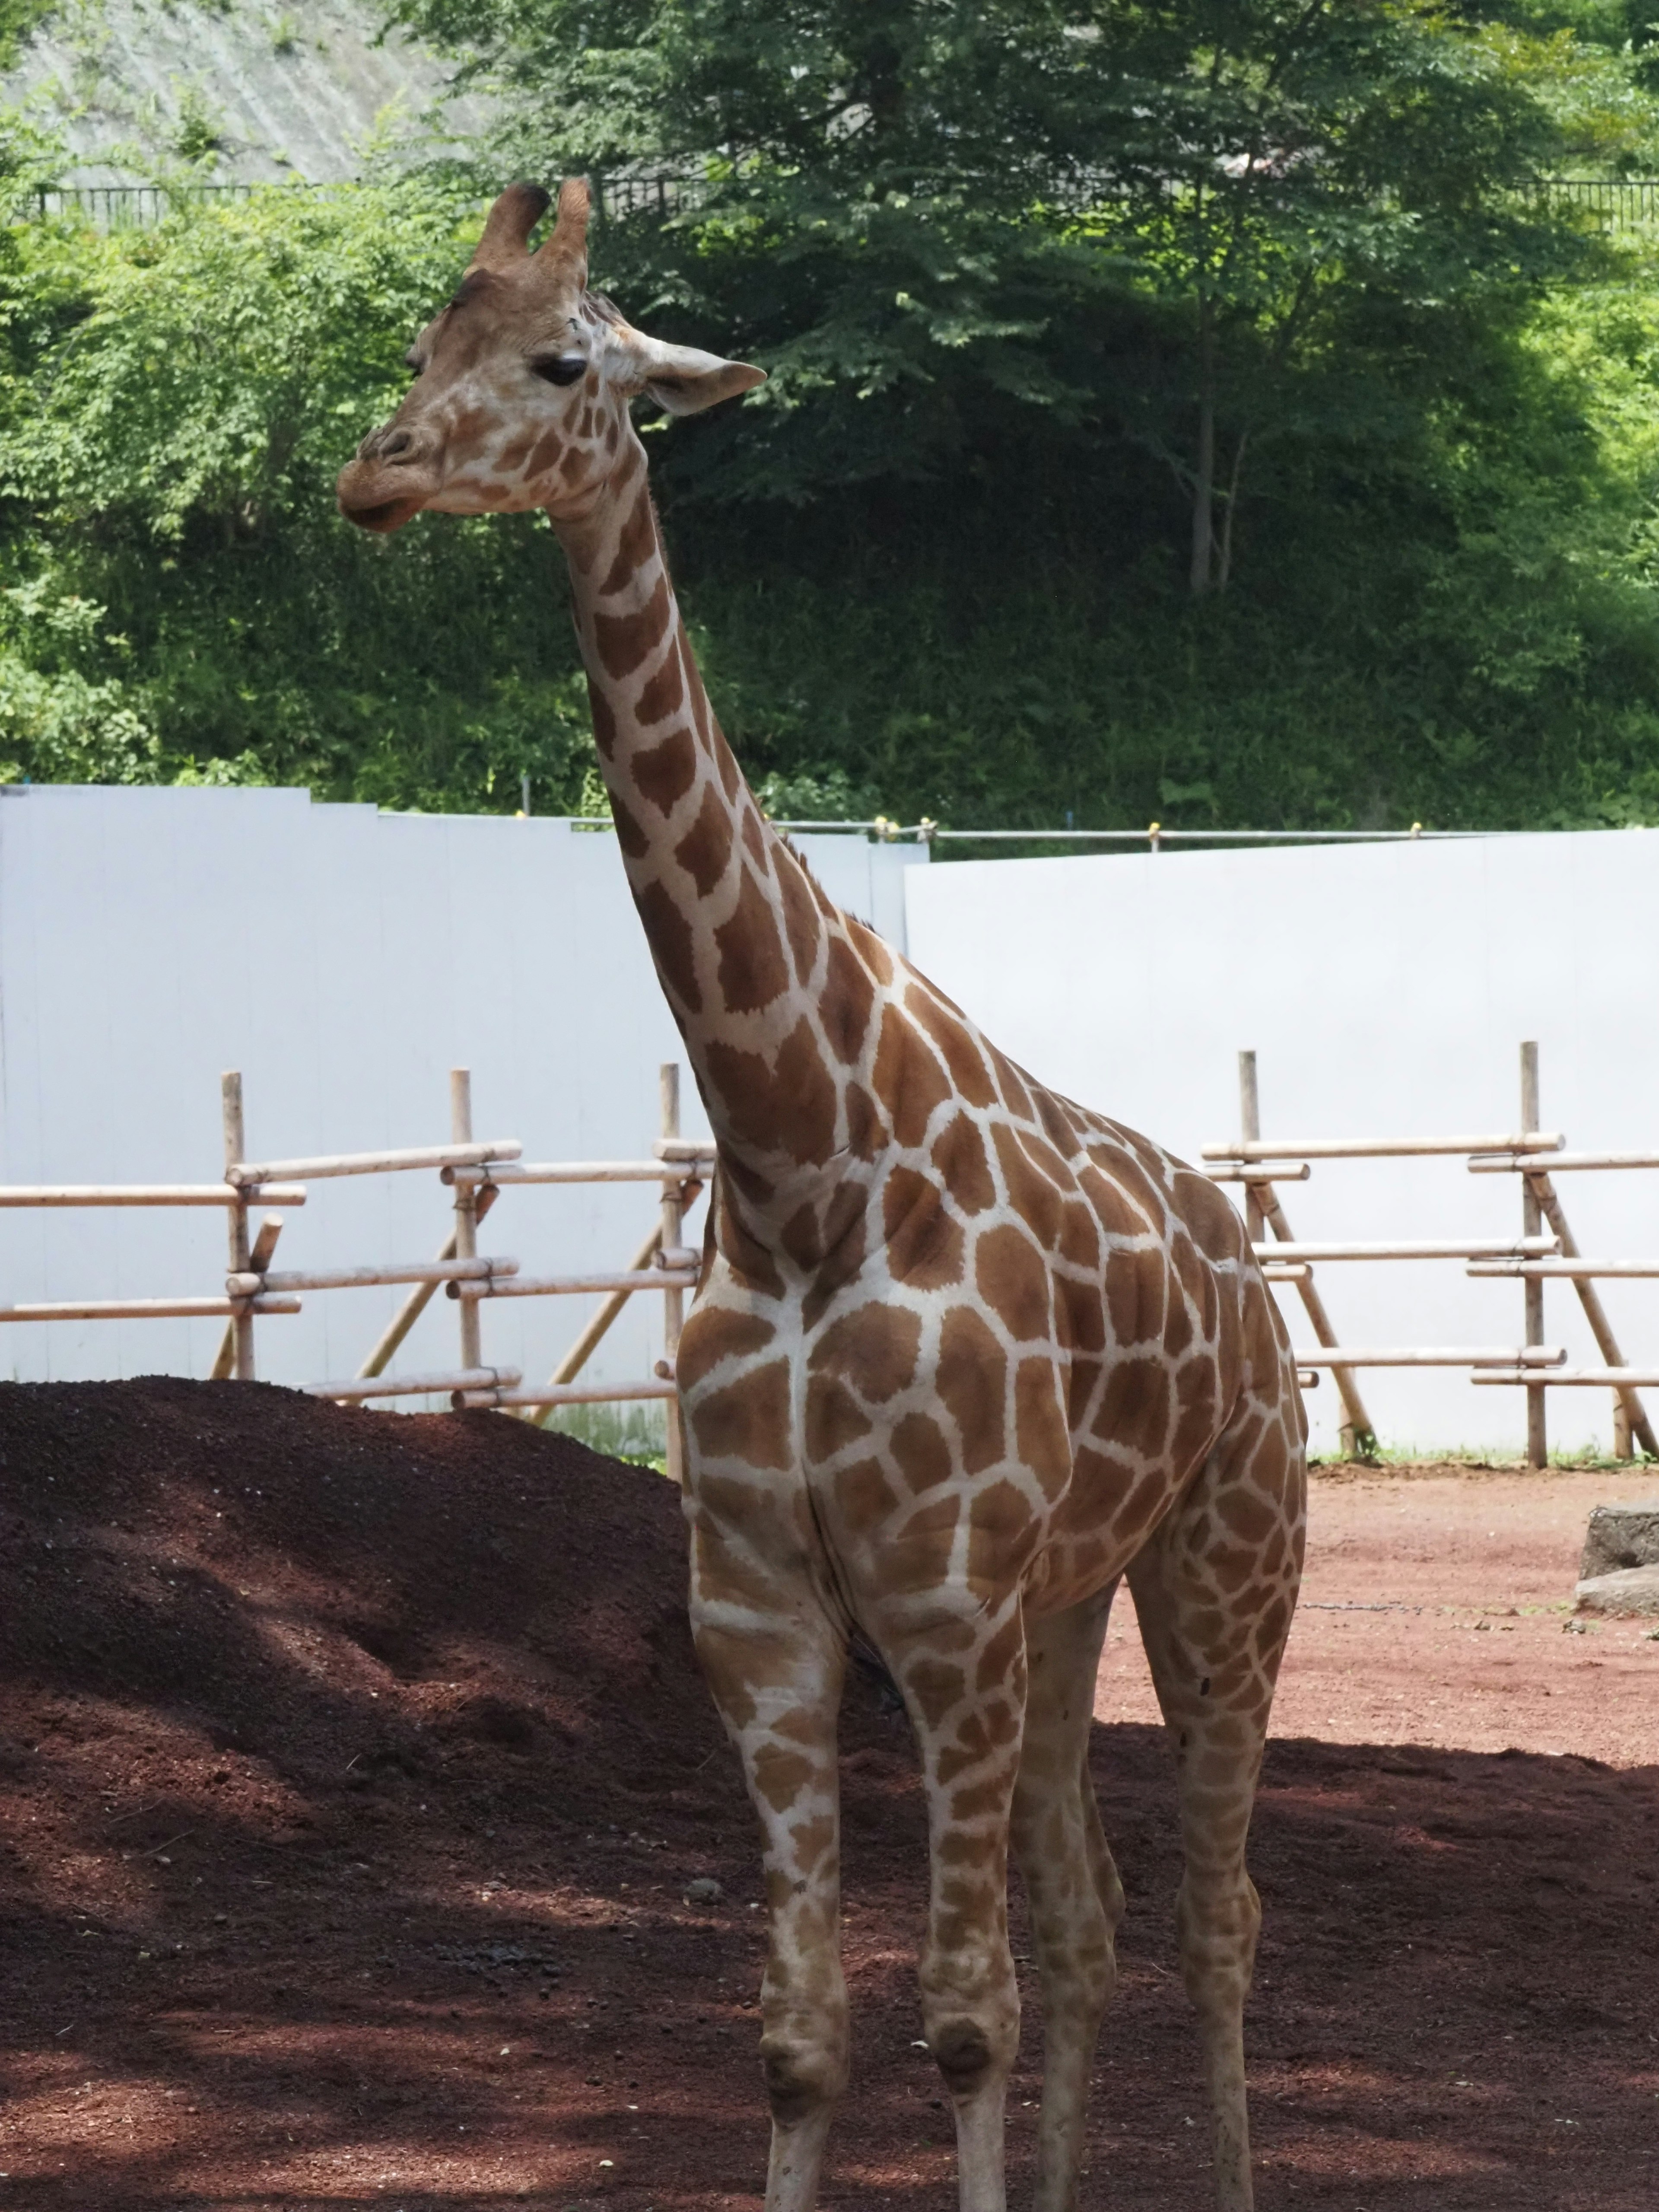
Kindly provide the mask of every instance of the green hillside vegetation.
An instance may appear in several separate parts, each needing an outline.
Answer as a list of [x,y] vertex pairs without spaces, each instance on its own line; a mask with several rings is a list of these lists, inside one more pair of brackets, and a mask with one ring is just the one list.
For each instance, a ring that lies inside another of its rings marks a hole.
[[[367,540],[335,517],[331,480],[360,436],[398,404],[408,337],[453,287],[489,191],[510,174],[592,171],[608,187],[592,276],[648,328],[766,365],[771,381],[740,407],[649,430],[656,480],[684,598],[724,721],[779,812],[928,814],[955,825],[1547,826],[1659,819],[1658,228],[1607,230],[1540,177],[1659,173],[1659,122],[1644,23],[1617,0],[1439,9],[1406,0],[1182,0],[1159,6],[958,5],[952,0],[407,0],[402,20],[508,88],[501,137],[440,164],[323,194],[276,188],[109,236],[30,210],[59,155],[19,115],[0,148],[15,218],[0,234],[0,779],[289,782],[393,806],[512,810],[527,773],[538,811],[576,805],[592,760],[558,549],[543,518],[422,519],[392,541]],[[627,210],[629,175],[672,174],[669,212]]]

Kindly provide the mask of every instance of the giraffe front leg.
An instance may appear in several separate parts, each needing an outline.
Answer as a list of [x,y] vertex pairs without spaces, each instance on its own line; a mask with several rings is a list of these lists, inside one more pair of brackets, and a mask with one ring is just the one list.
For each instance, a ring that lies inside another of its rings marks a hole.
[[723,1720],[738,1749],[762,1831],[769,1948],[762,1989],[763,2075],[773,2118],[765,2212],[812,2212],[833,2111],[846,2086],[848,2060],[848,2003],[840,1952],[839,1826],[836,1723],[845,1666],[845,1639],[806,1591],[781,1593],[775,1613],[756,1607],[750,1561],[742,1606],[720,1600],[719,1559],[705,1537],[699,1546],[691,1618],[698,1656]]
[[1019,1760],[1026,1679],[1024,1631],[1018,1594],[1010,1592],[1003,1601],[919,1636],[883,1639],[883,1653],[905,1695],[921,1754],[930,1830],[930,1902],[919,1974],[925,2036],[951,2098],[957,2124],[960,2212],[1006,2212],[1004,2158],[1006,2091],[1018,2043],[1020,2008],[1007,1927],[1007,1872],[1011,1813]]

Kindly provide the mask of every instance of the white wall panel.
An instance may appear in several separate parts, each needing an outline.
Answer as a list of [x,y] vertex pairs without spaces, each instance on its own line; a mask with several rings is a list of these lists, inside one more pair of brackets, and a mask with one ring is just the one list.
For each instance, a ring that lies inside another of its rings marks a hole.
[[[910,957],[1039,1079],[1195,1159],[1201,1144],[1238,1133],[1237,1050],[1258,1050],[1263,1132],[1273,1136],[1419,1135],[1512,1129],[1518,1119],[1518,1043],[1540,1042],[1543,1120],[1579,1150],[1659,1149],[1659,831],[1631,830],[1421,843],[951,864],[905,878]],[[1516,1179],[1470,1176],[1462,1161],[1422,1159],[1316,1164],[1310,1183],[1283,1186],[1284,1203],[1299,1237],[1404,1237],[1519,1233]],[[1468,1280],[1458,1263],[1323,1266],[1318,1285],[1348,1342],[1512,1344],[1520,1340],[1522,1285]],[[1473,1387],[1462,1375],[1372,1371],[1360,1377],[1370,1413],[1388,1443],[1516,1448],[1524,1438],[1523,1393]],[[1559,1187],[1583,1250],[1594,1255],[1659,1256],[1659,1173],[1561,1176]],[[1612,1282],[1601,1291],[1628,1358],[1659,1364],[1659,1284]],[[1609,1437],[1609,1400],[1600,1392],[1559,1390],[1549,1396],[1553,1442],[1569,1448]],[[1547,1286],[1546,1333],[1579,1364],[1601,1364],[1570,1285]],[[1328,1379],[1309,1399],[1318,1443],[1334,1444],[1337,1397]],[[1294,1291],[1279,1292],[1297,1343],[1313,1340]]]
[[[222,1171],[219,1071],[243,1070],[249,1153],[267,1158],[448,1141],[448,1067],[471,1066],[477,1133],[520,1138],[532,1159],[645,1156],[658,1130],[658,1064],[683,1058],[623,878],[614,838],[550,818],[387,816],[366,806],[313,805],[305,792],[31,787],[0,795],[0,1180],[13,1182],[214,1182]],[[216,1211],[0,1211],[0,1301],[222,1292],[226,1238]],[[447,1194],[428,1172],[319,1182],[284,1231],[278,1267],[343,1265],[434,1254],[448,1230]],[[503,1194],[480,1235],[485,1251],[514,1252],[536,1273],[620,1266],[646,1232],[656,1202],[652,1186],[528,1188]],[[0,1327],[0,1375],[38,1380],[208,1371],[223,1324],[162,1320]],[[261,1376],[291,1382],[352,1373],[406,1292],[392,1288],[307,1295],[302,1316],[258,1323]],[[926,853],[827,836],[797,841],[830,893],[902,943],[902,873]],[[550,1372],[593,1301],[506,1301],[484,1311],[485,1352],[540,1380]],[[592,1367],[610,1378],[647,1372],[659,1350],[660,1299],[643,1297],[617,1323]],[[440,1294],[398,1357],[404,1370],[454,1364],[457,1308]],[[687,1134],[708,1128],[688,1074],[681,1094]]]

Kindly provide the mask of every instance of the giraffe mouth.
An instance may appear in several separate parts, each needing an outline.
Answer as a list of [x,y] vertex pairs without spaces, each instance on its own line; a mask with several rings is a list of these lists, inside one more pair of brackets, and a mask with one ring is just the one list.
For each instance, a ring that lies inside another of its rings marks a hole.
[[425,503],[422,498],[404,496],[362,506],[349,505],[343,497],[339,502],[341,513],[348,520],[360,527],[377,533],[388,534],[398,529],[416,514]]
[[426,505],[438,486],[428,468],[359,456],[340,471],[335,488],[340,513],[356,526],[375,533],[388,534],[400,528]]

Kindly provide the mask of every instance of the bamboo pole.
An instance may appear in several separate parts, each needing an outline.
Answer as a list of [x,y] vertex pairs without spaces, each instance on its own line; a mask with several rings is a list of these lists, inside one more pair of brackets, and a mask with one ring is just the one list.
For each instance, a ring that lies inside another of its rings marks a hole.
[[[1248,1138],[1260,1130],[1260,1115],[1256,1052],[1252,1048],[1239,1053],[1239,1075],[1241,1105],[1241,1126]],[[1258,1247],[1266,1234],[1266,1221],[1258,1187],[1261,1178],[1250,1176],[1247,1167],[1220,1171],[1238,1174],[1246,1183],[1245,1206],[1247,1229],[1253,1248]]]
[[[614,1291],[597,1310],[555,1370],[546,1388],[554,1396],[539,1395],[525,1402],[530,1409],[526,1417],[535,1425],[544,1426],[561,1400],[556,1394],[574,1377],[624,1309],[632,1292],[625,1289]],[[643,1271],[660,1243],[660,1227],[654,1224],[629,1261],[629,1273]]]
[[1266,1182],[1309,1180],[1311,1170],[1308,1162],[1280,1162],[1233,1164],[1209,1166],[1198,1170],[1213,1182],[1254,1184]]
[[298,1298],[279,1297],[232,1299],[225,1297],[165,1297],[55,1302],[0,1306],[0,1322],[46,1322],[105,1319],[179,1317],[203,1318],[233,1317],[234,1324],[240,1325],[250,1311],[265,1314],[295,1314],[301,1310]]
[[[481,1164],[497,1158],[507,1163],[517,1159],[522,1149],[518,1140],[506,1139],[474,1143],[469,1139],[442,1146],[390,1150],[261,1164],[240,1163],[231,1180],[245,1186],[286,1179],[325,1179],[362,1174]],[[455,1076],[467,1076],[467,1070],[452,1071],[452,1102]]]
[[226,1278],[228,1296],[251,1295],[261,1286],[275,1291],[329,1290],[423,1282],[433,1283],[477,1282],[480,1295],[487,1294],[495,1276],[514,1276],[520,1263],[512,1257],[489,1257],[478,1259],[398,1262],[336,1269],[283,1272],[261,1277],[258,1273]]
[[[1521,1117],[1523,1132],[1534,1131],[1540,1118],[1539,1053],[1535,1040],[1521,1044]],[[1547,1466],[1547,1395],[1542,1387],[1528,1385],[1527,1401],[1528,1460],[1534,1468],[1541,1469]],[[1542,1342],[1544,1321],[1544,1296],[1542,1281],[1528,1278],[1524,1284],[1524,1339],[1528,1346]],[[1533,1181],[1523,1177],[1522,1227],[1526,1237],[1537,1237],[1542,1227],[1542,1212]]]
[[696,1287],[697,1277],[696,1270],[649,1267],[638,1271],[614,1272],[544,1279],[510,1277],[495,1283],[465,1279],[450,1283],[447,1294],[453,1298],[476,1300],[514,1297],[651,1291],[681,1291]]
[[[1553,1370],[1547,1376],[1547,1387],[1584,1387],[1623,1391],[1640,1388],[1659,1388],[1659,1368],[1607,1367],[1595,1369]],[[1471,1377],[1475,1383],[1504,1385],[1524,1382],[1528,1389],[1547,1387],[1534,1381],[1530,1370],[1478,1371]]]
[[1202,1146],[1200,1158],[1206,1160],[1241,1162],[1329,1159],[1451,1154],[1533,1153],[1559,1149],[1565,1141],[1559,1133],[1523,1132],[1517,1134],[1422,1139],[1239,1140]]
[[1599,1260],[1568,1255],[1559,1257],[1506,1260],[1473,1260],[1466,1271],[1471,1278],[1584,1280],[1603,1278],[1646,1279],[1659,1277],[1659,1260]]
[[[1375,1433],[1350,1367],[1333,1365],[1333,1374],[1346,1418],[1339,1431],[1341,1448],[1349,1458],[1357,1455],[1361,1439]],[[1259,1140],[1259,1112],[1255,1051],[1240,1054],[1241,1106],[1243,1116],[1243,1145],[1254,1147]],[[1310,1274],[1295,1285],[1322,1346],[1334,1347],[1337,1336]],[[1258,1202],[1265,1224],[1282,1244],[1293,1243],[1290,1225],[1273,1184],[1251,1185],[1249,1195]]]
[[[684,1138],[675,1133],[665,1133],[653,1145],[653,1156],[662,1161],[690,1167],[702,1167],[712,1170],[717,1157],[717,1147],[713,1139]],[[675,1109],[678,1116],[678,1063],[663,1064],[674,1068]]]
[[[250,1253],[249,1276],[240,1279],[251,1283],[256,1293],[275,1250],[284,1222],[282,1214],[269,1213],[264,1218]],[[225,1331],[208,1379],[218,1380],[229,1378],[234,1366],[235,1353],[235,1332],[234,1322]],[[234,1295],[228,1284],[227,1295]]]
[[1516,1239],[1391,1240],[1330,1243],[1261,1243],[1253,1247],[1259,1261],[1290,1263],[1359,1261],[1423,1261],[1452,1259],[1521,1261],[1543,1259],[1556,1253],[1559,1242],[1555,1237],[1540,1235]]
[[[671,1158],[668,1148],[680,1144],[678,1062],[663,1063],[659,1070],[659,1157]],[[671,1383],[665,1417],[665,1472],[670,1480],[683,1486],[684,1476],[684,1436],[678,1398]],[[680,1247],[684,1232],[684,1207],[681,1184],[663,1185],[660,1224],[661,1249],[665,1253]],[[684,1313],[684,1292],[681,1287],[664,1288],[664,1357],[671,1370],[676,1358]]]
[[[1592,1281],[1579,1278],[1573,1284],[1597,1346],[1609,1367],[1623,1368],[1624,1358],[1607,1316]],[[1560,1243],[1568,1262],[1581,1256],[1549,1173],[1541,1170],[1526,1176],[1526,1183]],[[1626,1439],[1632,1431],[1645,1452],[1659,1458],[1659,1441],[1642,1401],[1633,1388],[1626,1386],[1618,1390],[1614,1424],[1621,1413],[1627,1425]]]
[[371,1379],[354,1378],[303,1386],[306,1394],[349,1403],[395,1395],[446,1395],[454,1391],[514,1387],[521,1379],[520,1370],[479,1366],[473,1369]]
[[[477,1193],[474,1188],[464,1184],[455,1187],[455,1257],[465,1261],[477,1257]],[[450,1073],[452,1136],[455,1148],[470,1147],[472,1133],[470,1070],[457,1067]],[[482,1365],[480,1315],[477,1304],[468,1301],[459,1305],[459,1339],[461,1368],[474,1370]]]
[[[438,1283],[430,1280],[422,1283],[411,1294],[372,1349],[354,1380],[369,1380],[383,1372],[435,1294]],[[495,1200],[495,1190],[487,1186],[478,1192],[474,1214],[475,1222],[482,1220]],[[455,1257],[455,1236],[453,1229],[436,1257],[441,1264]]]
[[458,1390],[451,1400],[456,1410],[515,1407],[541,1409],[547,1416],[562,1405],[615,1402],[659,1398],[672,1402],[678,1394],[675,1382],[652,1379],[614,1384],[590,1384],[537,1389],[493,1388]]
[[[244,1160],[246,1152],[242,1084],[240,1071],[225,1071],[222,1076],[222,1107],[227,1183],[238,1187],[238,1197],[227,1218],[229,1273],[247,1273],[252,1252],[248,1230],[249,1202],[246,1190],[236,1185],[235,1170]],[[234,1342],[233,1370],[235,1379],[249,1381],[256,1378],[252,1307],[250,1301],[233,1307]]]
[[295,1207],[304,1205],[307,1194],[302,1186],[282,1184],[259,1188],[240,1189],[228,1182],[211,1185],[67,1185],[0,1186],[0,1208],[106,1206],[234,1207],[251,1202]]
[[1294,1348],[1291,1357],[1299,1365],[1335,1367],[1490,1366],[1549,1368],[1565,1364],[1565,1347],[1538,1345],[1522,1347],[1375,1347]]
[[[682,1179],[688,1169],[685,1162],[657,1160],[539,1163],[508,1162],[497,1166],[444,1169],[441,1178],[446,1184],[471,1183],[480,1186],[611,1183],[637,1182],[660,1184]],[[712,1166],[712,1150],[693,1165]]]
[[1632,1438],[1632,1426],[1625,1393],[1616,1391],[1613,1395],[1613,1452],[1615,1459],[1624,1461],[1634,1458],[1635,1453]]
[[[1659,1153],[1644,1152],[1620,1153],[1563,1152],[1551,1153],[1547,1164],[1551,1173],[1583,1170],[1632,1170],[1659,1169]],[[1469,1172],[1479,1174],[1524,1172],[1533,1163],[1530,1158],[1507,1152],[1500,1156],[1472,1158],[1468,1163]]]

